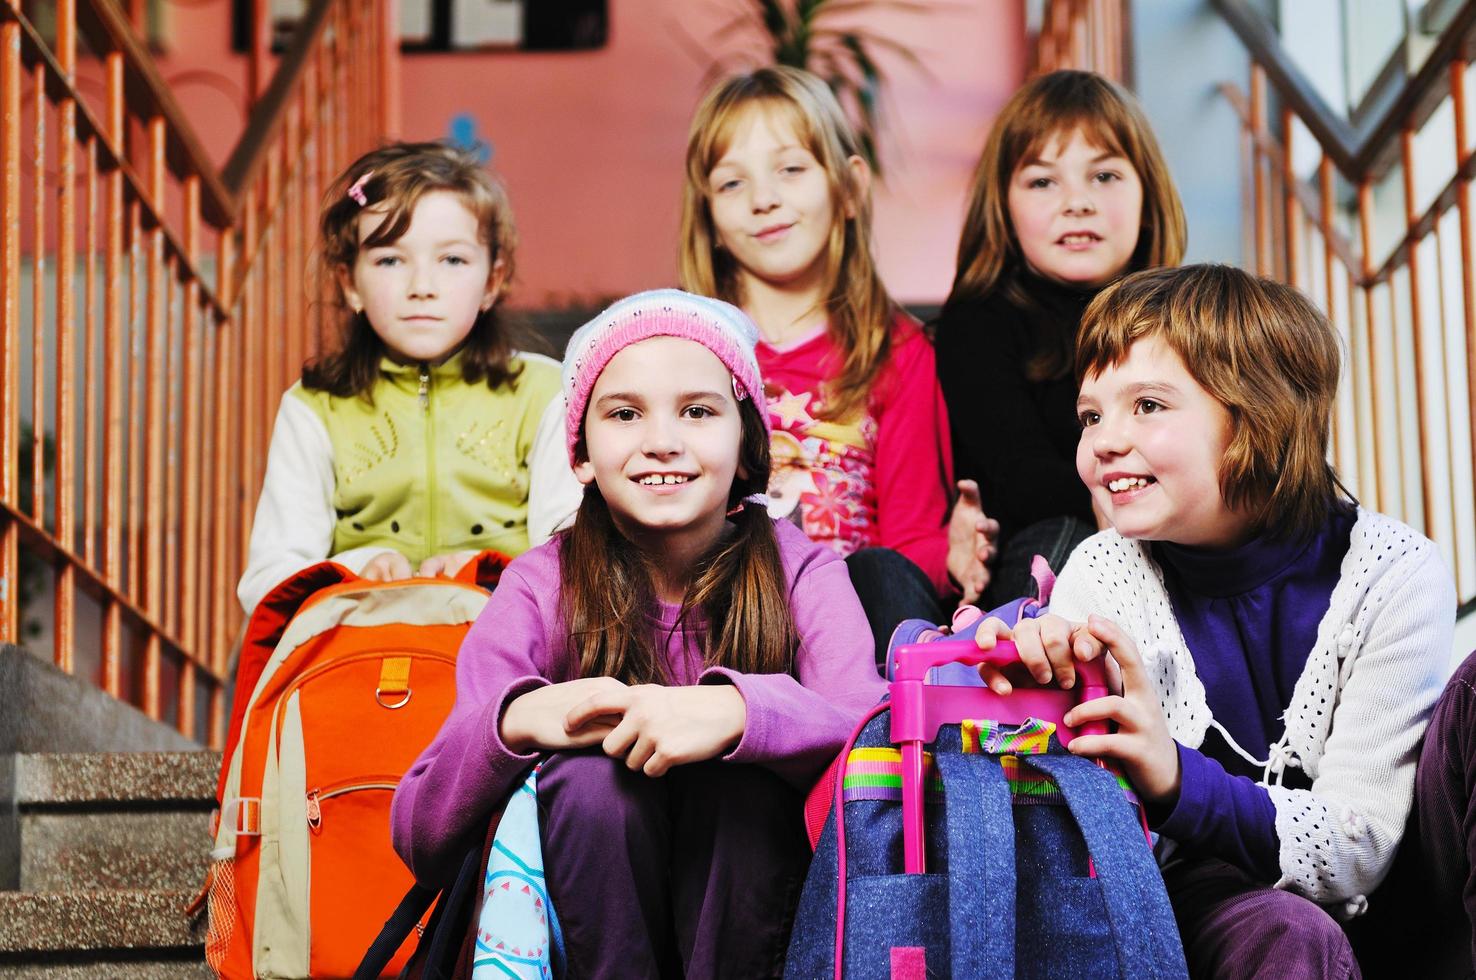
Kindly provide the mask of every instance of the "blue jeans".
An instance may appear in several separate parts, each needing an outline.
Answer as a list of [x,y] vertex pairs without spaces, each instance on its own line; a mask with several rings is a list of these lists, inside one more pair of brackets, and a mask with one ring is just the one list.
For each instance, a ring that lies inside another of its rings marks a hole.
[[852,584],[860,600],[874,639],[876,661],[878,665],[884,664],[891,633],[902,620],[914,618],[923,619],[936,624],[943,622],[944,612],[931,582],[918,566],[900,553],[888,548],[874,547],[858,550],[847,557],[846,561]]

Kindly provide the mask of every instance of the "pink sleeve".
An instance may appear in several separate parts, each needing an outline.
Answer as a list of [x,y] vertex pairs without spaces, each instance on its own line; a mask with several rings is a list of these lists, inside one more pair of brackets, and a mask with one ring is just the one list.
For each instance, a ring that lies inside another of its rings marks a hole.
[[870,399],[878,427],[875,475],[880,544],[902,553],[922,569],[942,597],[957,592],[949,579],[947,567],[947,519],[953,481],[950,439],[946,410],[937,378],[934,348],[920,330],[908,322],[894,326],[896,344]]

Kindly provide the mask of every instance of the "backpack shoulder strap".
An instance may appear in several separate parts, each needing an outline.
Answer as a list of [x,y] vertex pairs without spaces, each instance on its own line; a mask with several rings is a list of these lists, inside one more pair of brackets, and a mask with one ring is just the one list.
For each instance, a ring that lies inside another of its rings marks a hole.
[[1090,760],[1062,753],[1053,752],[1029,756],[1029,765],[1049,775],[1055,781],[1085,841],[1103,894],[1121,976],[1143,976],[1164,980],[1189,977],[1179,935],[1162,876],[1134,816],[1134,808],[1127,800],[1113,775]]

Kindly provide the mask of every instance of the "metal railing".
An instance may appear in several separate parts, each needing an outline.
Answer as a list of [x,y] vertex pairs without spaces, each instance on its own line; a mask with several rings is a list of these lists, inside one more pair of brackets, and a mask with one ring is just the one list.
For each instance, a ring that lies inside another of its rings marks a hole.
[[[193,738],[217,746],[223,738],[227,656],[243,617],[234,596],[276,401],[324,329],[308,270],[316,202],[323,186],[350,157],[394,130],[394,0],[314,0],[224,170],[212,165],[116,0],[55,0],[53,37],[43,37],[19,0],[0,0],[0,429],[0,641],[21,642],[24,598],[45,592],[54,662]],[[101,77],[102,105],[90,105],[77,84],[82,73]]]
[[1124,0],[1044,0],[1040,7],[1040,20],[1033,55],[1033,74],[1041,74],[1060,69],[1070,68],[1095,71],[1125,85],[1131,60],[1129,21]]
[[1476,174],[1468,121],[1469,84],[1467,54],[1476,42],[1476,3],[1466,3],[1451,20],[1420,68],[1378,115],[1354,125],[1333,113],[1298,72],[1258,14],[1240,0],[1216,0],[1216,5],[1245,45],[1252,63],[1248,92],[1231,83],[1220,86],[1242,123],[1247,265],[1303,289],[1327,311],[1343,339],[1348,365],[1334,418],[1333,457],[1341,475],[1366,505],[1400,518],[1435,540],[1454,574],[1462,603],[1476,597],[1476,388],[1476,299],[1473,288],[1471,183]]

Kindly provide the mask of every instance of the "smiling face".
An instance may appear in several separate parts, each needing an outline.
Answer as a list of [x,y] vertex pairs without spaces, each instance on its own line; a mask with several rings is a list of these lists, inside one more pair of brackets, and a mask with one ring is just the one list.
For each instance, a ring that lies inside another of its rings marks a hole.
[[661,335],[629,345],[610,359],[591,391],[584,423],[584,454],[574,471],[583,484],[596,483],[618,528],[633,541],[656,554],[703,554],[722,532],[734,479],[740,475],[739,457],[742,425],[731,374],[715,354],[698,342]]
[[1225,506],[1218,473],[1231,437],[1231,413],[1190,375],[1180,356],[1159,338],[1150,336],[1133,343],[1123,362],[1084,379],[1077,405],[1083,428],[1077,452],[1077,469],[1099,509],[1123,537],[1223,549],[1243,542],[1252,519]]
[[1050,139],[1034,158],[1022,161],[1010,180],[1007,197],[1009,215],[1025,261],[1033,271],[1044,278],[1079,287],[1098,287],[1125,271],[1138,244],[1143,204],[1143,187],[1139,175],[1128,160],[1091,143],[1077,129],[1066,139]]
[[382,339],[393,358],[402,362],[440,362],[460,347],[472,329],[480,313],[493,305],[501,285],[502,267],[492,263],[490,246],[480,238],[477,220],[458,195],[450,191],[432,191],[419,198],[405,234],[392,243],[371,247],[362,246],[385,218],[385,209],[371,208],[360,216],[358,224],[359,248],[353,266],[343,278],[344,295],[353,309],[364,312],[376,334]]
[[718,245],[729,252],[738,267],[739,284],[746,294],[748,285],[756,280],[770,287],[793,291],[814,291],[818,297],[826,290],[825,273],[830,237],[837,220],[837,210],[825,170],[782,115],[754,105],[737,120],[731,143],[709,173],[708,195],[710,212]]

